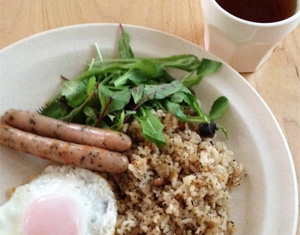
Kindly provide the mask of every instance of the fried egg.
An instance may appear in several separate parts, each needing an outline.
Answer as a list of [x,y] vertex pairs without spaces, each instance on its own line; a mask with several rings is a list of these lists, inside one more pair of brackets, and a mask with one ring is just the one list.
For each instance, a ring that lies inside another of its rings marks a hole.
[[70,166],[62,166],[52,165],[45,168],[41,175],[29,183],[21,186],[17,187],[12,196],[5,204],[0,207],[0,235],[75,235],[114,234],[117,215],[116,202],[113,193],[106,180],[91,171]]

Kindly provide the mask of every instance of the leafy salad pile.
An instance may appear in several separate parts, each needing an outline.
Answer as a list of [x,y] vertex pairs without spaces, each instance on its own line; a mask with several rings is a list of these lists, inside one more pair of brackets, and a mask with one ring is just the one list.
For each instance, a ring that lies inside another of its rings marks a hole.
[[[130,36],[120,24],[121,37],[118,42],[119,53],[121,58],[113,59],[103,59],[99,47],[95,44],[98,59],[93,58],[85,70],[74,79],[70,80],[63,77],[63,83],[59,95],[52,100],[41,110],[41,114],[65,121],[79,123],[104,128],[108,128],[120,131],[124,124],[134,119],[140,122],[143,134],[147,140],[153,142],[159,147],[164,146],[166,142],[163,133],[163,126],[159,119],[153,114],[151,110],[161,109],[174,115],[182,122],[198,125],[200,135],[207,137],[212,137],[216,129],[222,129],[226,135],[225,129],[215,124],[214,120],[222,114],[228,105],[228,99],[222,95],[213,104],[208,115],[201,108],[193,92],[192,87],[200,82],[205,76],[217,71],[222,63],[204,58],[200,60],[196,56],[188,54],[175,55],[161,58],[135,58],[130,43]],[[180,79],[175,78],[167,71],[171,68],[185,71],[185,75]],[[193,113],[186,111],[192,109]]]

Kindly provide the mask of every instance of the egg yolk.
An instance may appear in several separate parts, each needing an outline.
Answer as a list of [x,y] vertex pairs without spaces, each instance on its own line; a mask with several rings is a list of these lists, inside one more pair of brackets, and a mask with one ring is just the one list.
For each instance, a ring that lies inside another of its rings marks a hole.
[[53,194],[48,194],[34,200],[29,206],[26,212],[23,223],[22,234],[29,235],[56,235],[60,234],[67,235],[76,235],[80,234],[80,222],[81,220],[79,211],[76,202],[69,196],[65,194],[61,193],[51,193]]

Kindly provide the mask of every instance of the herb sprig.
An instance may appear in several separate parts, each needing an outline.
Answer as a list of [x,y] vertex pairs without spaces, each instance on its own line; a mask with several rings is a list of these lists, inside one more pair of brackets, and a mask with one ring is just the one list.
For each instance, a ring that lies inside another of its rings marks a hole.
[[[151,110],[162,109],[173,114],[181,121],[207,127],[213,126],[213,133],[209,132],[212,136],[217,128],[213,121],[221,116],[228,104],[227,98],[223,96],[219,97],[213,104],[208,115],[202,110],[196,97],[190,89],[197,84],[206,76],[215,72],[221,67],[221,63],[216,61],[204,58],[199,60],[195,55],[186,54],[176,55],[160,58],[135,58],[133,51],[130,44],[130,36],[120,24],[121,37],[118,43],[119,54],[121,58],[113,59],[103,59],[100,50],[96,44],[96,51],[98,55],[98,59],[93,58],[91,62],[84,71],[72,80],[68,80],[64,79],[62,87],[58,97],[50,102],[41,112],[41,114],[66,121],[79,123],[104,128],[110,128],[120,131],[125,123],[133,118],[140,122],[145,138],[160,147],[166,144],[163,132],[163,126],[159,119],[153,114]],[[169,71],[170,68],[181,70],[187,72],[183,78],[179,79],[174,78]],[[187,107],[194,111],[192,115],[186,112]],[[226,133],[225,129],[221,127],[220,128]],[[198,131],[200,134],[205,132]]]

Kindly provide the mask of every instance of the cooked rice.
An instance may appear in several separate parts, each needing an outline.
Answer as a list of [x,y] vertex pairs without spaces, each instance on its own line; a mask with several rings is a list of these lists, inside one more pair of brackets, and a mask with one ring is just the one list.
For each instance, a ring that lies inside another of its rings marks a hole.
[[122,175],[107,176],[113,186],[118,203],[118,220],[115,234],[232,234],[234,230],[234,224],[229,217],[229,211],[230,191],[238,185],[244,176],[243,166],[234,159],[232,151],[228,150],[224,143],[208,138],[203,139],[185,123],[184,131],[178,120],[172,115],[159,110],[155,113],[161,120],[164,125],[164,133],[167,145],[160,149],[155,145],[146,141],[141,132],[141,125],[134,120],[128,128],[127,132],[131,137],[134,143],[132,148],[127,154],[130,160],[129,170]]

